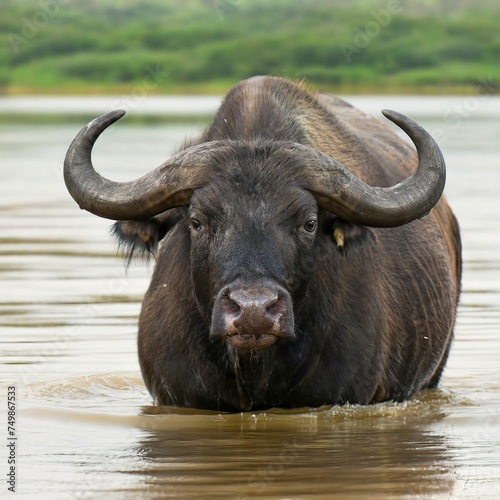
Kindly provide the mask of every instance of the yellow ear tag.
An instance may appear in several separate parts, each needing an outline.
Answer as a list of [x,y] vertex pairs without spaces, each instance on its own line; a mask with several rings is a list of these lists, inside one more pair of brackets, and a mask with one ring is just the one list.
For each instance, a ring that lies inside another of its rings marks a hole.
[[345,232],[343,228],[342,227],[338,227],[334,229],[333,236],[335,241],[340,249],[344,249],[345,243]]

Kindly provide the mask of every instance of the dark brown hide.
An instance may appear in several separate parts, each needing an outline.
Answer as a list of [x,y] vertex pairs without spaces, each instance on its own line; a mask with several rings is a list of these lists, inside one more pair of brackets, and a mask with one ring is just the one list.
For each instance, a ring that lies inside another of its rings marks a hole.
[[395,227],[370,227],[338,216],[334,201],[327,206],[311,180],[311,155],[302,154],[304,146],[334,159],[369,186],[389,188],[412,176],[419,162],[414,148],[396,134],[391,126],[365,114],[337,98],[311,92],[302,86],[280,78],[256,77],[239,83],[228,93],[210,125],[199,139],[185,145],[187,164],[191,149],[204,151],[203,143],[224,145],[223,150],[210,146],[210,155],[196,156],[196,181],[192,183],[184,205],[135,222],[117,222],[115,229],[123,244],[136,249],[143,240],[148,249],[156,252],[156,267],[143,304],[139,324],[139,356],[145,383],[158,404],[233,411],[275,407],[297,407],[349,403],[367,404],[390,399],[400,401],[411,397],[420,389],[438,385],[452,339],[460,288],[461,250],[458,225],[443,196],[427,216]]

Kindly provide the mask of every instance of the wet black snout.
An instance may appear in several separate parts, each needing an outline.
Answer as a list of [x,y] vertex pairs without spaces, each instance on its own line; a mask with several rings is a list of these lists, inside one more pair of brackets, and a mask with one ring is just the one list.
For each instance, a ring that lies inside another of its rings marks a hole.
[[288,292],[280,286],[274,283],[252,284],[234,283],[222,290],[217,297],[214,307],[211,332],[211,337],[223,337],[231,344],[242,349],[266,348],[272,345],[280,338],[295,339],[292,301]]

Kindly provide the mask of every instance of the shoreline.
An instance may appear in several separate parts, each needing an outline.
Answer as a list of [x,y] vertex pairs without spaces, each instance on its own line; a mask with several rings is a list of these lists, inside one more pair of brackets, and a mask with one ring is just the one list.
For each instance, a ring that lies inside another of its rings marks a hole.
[[[180,96],[195,96],[199,95],[210,96],[216,96],[225,95],[230,88],[237,82],[213,82],[215,83],[167,86],[146,91],[140,84],[116,85],[76,85],[57,87],[27,86],[11,85],[0,87],[0,97],[43,96],[110,96],[123,95]],[[341,86],[318,84],[311,82],[305,82],[312,91],[317,90],[321,92],[339,95],[432,95],[440,96],[449,95],[475,95],[477,91],[477,85],[374,85],[369,84],[363,85],[349,85]],[[498,89],[493,94],[499,94]]]
[[[219,107],[223,94],[210,96],[184,95],[151,95],[136,97],[132,94],[112,95],[63,95],[59,96],[47,95],[24,95],[0,96],[0,124],[45,124],[80,123],[88,121],[113,109],[124,109],[127,113],[126,122],[130,124],[175,123],[195,123],[204,124],[209,122]],[[350,94],[339,95],[342,99],[367,113],[382,119],[381,108],[394,109],[411,116],[437,120],[448,125],[452,125],[467,119],[478,119],[497,120],[500,113],[500,95],[486,94],[466,95],[462,94],[428,95],[422,93],[409,95],[369,94]]]

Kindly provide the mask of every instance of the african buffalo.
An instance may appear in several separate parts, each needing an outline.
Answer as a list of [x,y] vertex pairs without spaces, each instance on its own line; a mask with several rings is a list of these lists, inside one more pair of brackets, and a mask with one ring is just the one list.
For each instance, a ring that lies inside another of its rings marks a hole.
[[96,138],[125,112],[113,111],[89,123],[73,140],[65,161],[65,179],[68,190],[81,208],[101,217],[117,220],[113,230],[130,254],[151,253],[156,256],[155,268],[139,319],[139,357],[145,383],[158,404],[231,411],[354,403],[365,404],[389,400],[400,401],[412,397],[419,389],[437,386],[446,361],[452,339],[461,280],[461,244],[457,222],[444,198],[445,166],[441,151],[427,132],[411,119],[393,111],[382,112],[412,139],[418,154],[387,125],[335,97],[313,93],[300,84],[274,77],[253,77],[232,87],[205,132],[152,172],[132,182],[113,182],[98,175],[91,164],[91,151]]

